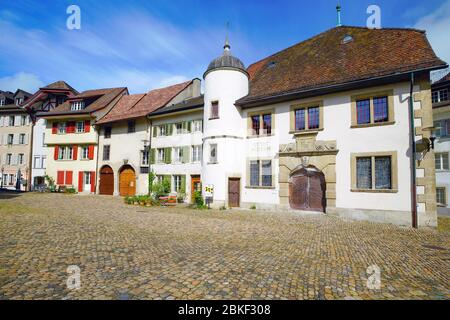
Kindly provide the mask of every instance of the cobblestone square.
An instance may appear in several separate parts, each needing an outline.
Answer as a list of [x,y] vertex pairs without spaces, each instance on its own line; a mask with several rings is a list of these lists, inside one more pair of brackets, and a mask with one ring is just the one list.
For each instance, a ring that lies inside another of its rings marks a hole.
[[[449,299],[450,233],[431,230],[416,230],[377,223],[345,221],[337,217],[233,210],[221,211],[198,211],[185,208],[142,207],[125,205],[122,199],[102,196],[75,196],[56,194],[30,194],[0,198],[0,299]],[[67,288],[67,267],[77,265],[81,271],[81,288],[73,291]],[[381,289],[367,288],[367,267],[377,265],[381,272]]]

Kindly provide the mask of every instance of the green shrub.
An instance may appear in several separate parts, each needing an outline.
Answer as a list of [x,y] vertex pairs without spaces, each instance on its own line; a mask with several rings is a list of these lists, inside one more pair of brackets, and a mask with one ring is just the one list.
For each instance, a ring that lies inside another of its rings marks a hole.
[[77,192],[77,190],[75,188],[71,187],[72,188],[67,188],[65,189],[65,193],[72,194],[76,194]]
[[171,188],[170,181],[164,179],[160,182],[158,182],[154,184],[152,184],[152,194],[155,199],[160,199],[158,198],[162,196],[166,196],[171,192]]
[[194,194],[194,204],[198,207],[202,207],[206,204],[204,204],[204,200],[202,196],[202,193],[199,191],[195,191]]
[[254,204],[249,208],[252,210],[256,210],[256,205]]

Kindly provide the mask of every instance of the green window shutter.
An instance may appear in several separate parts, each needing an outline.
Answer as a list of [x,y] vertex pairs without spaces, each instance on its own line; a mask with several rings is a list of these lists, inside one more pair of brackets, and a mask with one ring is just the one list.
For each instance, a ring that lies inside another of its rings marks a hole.
[[164,155],[165,159],[165,163],[168,164],[172,163],[171,162],[171,154],[172,149],[170,148],[165,148]]
[[150,152],[150,162],[151,164],[155,164],[156,160],[155,162],[156,149],[151,149]]
[[182,175],[181,178],[181,193],[186,193],[186,175]]
[[157,133],[158,127],[156,126],[154,127],[153,128],[153,137],[157,137]]
[[187,124],[188,123],[184,121],[183,123],[182,121],[182,129],[183,133],[187,133],[188,131]]
[[173,124],[167,124],[167,132],[169,136],[173,134]]
[[183,157],[182,162],[185,163],[189,163],[190,161],[190,147],[188,146],[184,147],[183,148]]
[[192,121],[188,121],[187,124],[187,131],[190,133],[192,129]]

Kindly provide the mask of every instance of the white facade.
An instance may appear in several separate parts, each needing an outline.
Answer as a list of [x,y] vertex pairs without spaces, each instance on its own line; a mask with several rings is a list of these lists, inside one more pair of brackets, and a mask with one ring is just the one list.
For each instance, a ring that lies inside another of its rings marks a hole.
[[435,108],[433,111],[435,126],[440,126],[440,132],[435,142],[436,168],[436,186],[438,190],[444,191],[445,195],[443,203],[438,203],[438,213],[443,214],[450,214],[450,206],[449,202],[450,196],[450,155],[450,132],[447,132],[447,122],[450,122],[450,106],[439,108]]
[[48,151],[45,142],[46,120],[41,118],[36,121],[33,128],[33,134],[32,157],[32,165],[31,163],[32,176],[31,180],[32,186],[32,190],[40,184],[45,183],[44,177],[46,174],[46,167]]

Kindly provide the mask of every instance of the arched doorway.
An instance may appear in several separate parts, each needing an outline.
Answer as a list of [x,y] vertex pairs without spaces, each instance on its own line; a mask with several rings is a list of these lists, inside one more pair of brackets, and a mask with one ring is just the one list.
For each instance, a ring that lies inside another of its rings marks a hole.
[[103,166],[100,171],[100,178],[99,191],[100,195],[113,195],[114,191],[114,174],[112,168],[108,166]]
[[291,173],[289,181],[289,202],[292,209],[310,211],[314,211],[325,212],[326,206],[326,199],[325,195],[326,187],[325,177],[323,173],[314,166],[301,166],[300,168],[296,169]]
[[126,165],[121,168],[119,175],[119,188],[120,196],[134,196],[136,192],[136,178],[134,169],[130,166]]

